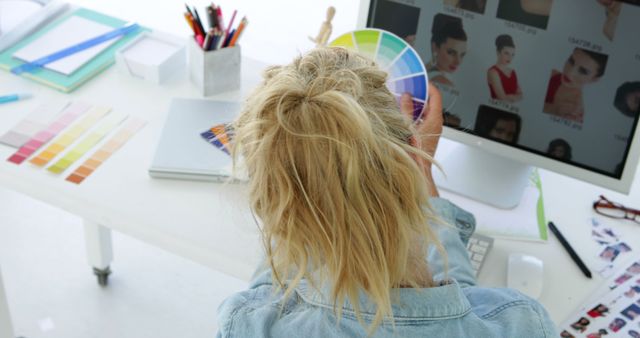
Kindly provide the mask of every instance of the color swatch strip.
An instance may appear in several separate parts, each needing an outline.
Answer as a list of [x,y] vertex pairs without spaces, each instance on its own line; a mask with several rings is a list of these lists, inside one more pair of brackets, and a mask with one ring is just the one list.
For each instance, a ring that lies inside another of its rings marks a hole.
[[89,109],[90,105],[80,102],[75,102],[68,106],[59,117],[45,128],[38,132],[17,151],[7,159],[8,161],[19,165],[40,148],[40,147],[48,142],[75,120]]
[[146,125],[145,121],[136,118],[130,120],[113,136],[88,159],[65,179],[68,181],[77,184],[79,184],[90,175],[103,163],[120,148],[135,134]]
[[62,172],[80,158],[103,139],[107,134],[113,130],[129,116],[123,113],[118,114],[109,116],[99,127],[86,136],[60,159],[55,163],[47,168],[48,171],[58,174]]
[[206,141],[227,154],[230,155],[230,144],[233,137],[235,133],[231,124],[220,124],[212,127],[208,130],[200,134]]
[[19,148],[26,144],[34,135],[36,133],[46,127],[69,103],[68,101],[52,101],[39,106],[15,126],[0,137],[0,143],[6,144],[15,148]]
[[107,107],[94,107],[88,110],[87,115],[65,132],[36,156],[30,160],[30,163],[40,167],[44,166],[55,157],[80,137],[84,133],[92,127],[111,110]]

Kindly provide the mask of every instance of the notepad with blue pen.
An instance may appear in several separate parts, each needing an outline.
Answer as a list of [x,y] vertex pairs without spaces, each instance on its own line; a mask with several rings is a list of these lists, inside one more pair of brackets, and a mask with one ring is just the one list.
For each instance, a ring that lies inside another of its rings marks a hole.
[[[110,30],[126,25],[125,21],[83,8],[79,8],[63,16],[0,54],[0,68],[9,70],[50,53],[69,47],[69,43],[77,43]],[[77,53],[29,73],[25,72],[20,75],[42,83],[64,92],[72,91],[114,63],[115,52],[143,30],[137,30],[118,39],[114,39],[92,49]],[[63,31],[73,28],[78,36],[70,36]],[[77,33],[79,27],[85,27],[82,33]]]

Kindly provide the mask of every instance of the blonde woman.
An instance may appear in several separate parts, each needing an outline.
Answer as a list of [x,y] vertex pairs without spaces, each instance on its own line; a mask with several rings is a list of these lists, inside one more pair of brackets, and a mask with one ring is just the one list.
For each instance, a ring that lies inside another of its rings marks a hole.
[[249,176],[251,206],[261,224],[266,254],[265,264],[258,268],[248,290],[232,296],[219,307],[219,337],[439,337],[517,337],[553,337],[555,329],[541,305],[514,290],[475,288],[475,280],[464,245],[475,226],[473,215],[440,198],[431,178],[431,164],[442,126],[441,98],[437,90],[430,86],[430,104],[416,124],[411,123],[412,100],[407,94],[402,98],[403,116],[397,107],[396,99],[385,86],[387,75],[371,61],[340,48],[315,49],[287,65],[266,69],[264,82],[250,97],[236,123],[236,141],[233,151],[234,158],[243,157]]

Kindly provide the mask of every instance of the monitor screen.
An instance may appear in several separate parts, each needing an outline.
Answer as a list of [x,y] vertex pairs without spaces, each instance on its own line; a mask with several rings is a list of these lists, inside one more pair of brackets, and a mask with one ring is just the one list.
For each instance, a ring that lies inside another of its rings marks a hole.
[[640,112],[640,0],[615,1],[611,0],[371,0],[366,26],[387,30],[403,38],[417,50],[426,66],[430,79],[442,92],[446,126],[617,179],[621,177]]

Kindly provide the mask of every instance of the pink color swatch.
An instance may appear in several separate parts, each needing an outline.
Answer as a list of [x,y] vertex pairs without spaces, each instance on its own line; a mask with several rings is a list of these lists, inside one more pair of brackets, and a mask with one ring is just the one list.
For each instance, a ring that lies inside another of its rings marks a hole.
[[16,164],[20,164],[24,161],[41,147],[52,139],[75,120],[77,118],[86,112],[90,107],[90,105],[80,102],[76,102],[68,106],[64,111],[60,117],[38,132],[12,155],[6,160]]

